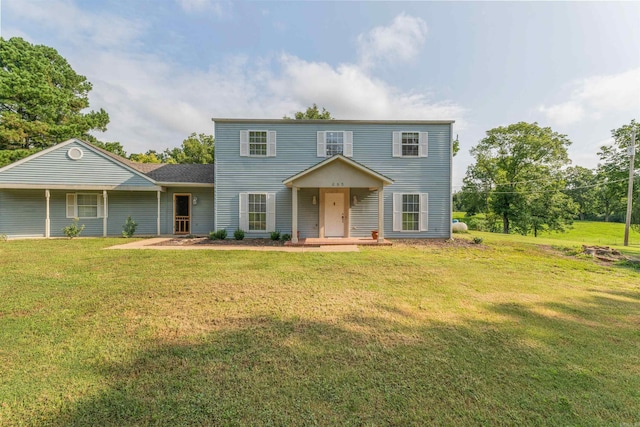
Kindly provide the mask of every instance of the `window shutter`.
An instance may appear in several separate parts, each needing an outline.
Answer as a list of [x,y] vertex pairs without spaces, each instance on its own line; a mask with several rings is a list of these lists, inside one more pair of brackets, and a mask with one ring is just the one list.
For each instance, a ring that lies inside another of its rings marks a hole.
[[344,134],[344,138],[343,155],[346,157],[353,157],[353,132],[351,131],[345,131]]
[[276,131],[268,131],[267,134],[267,156],[270,157],[275,157],[276,155]]
[[239,193],[239,229],[244,231],[248,231],[249,226],[248,215],[248,193]]
[[105,205],[103,195],[98,195],[97,198],[97,218],[103,218],[105,214],[104,203]]
[[401,132],[393,132],[392,154],[393,157],[401,157]]
[[420,196],[420,231],[428,231],[428,193],[421,193]]
[[245,130],[241,131],[240,132],[240,156],[249,156],[249,131]]
[[76,199],[76,194],[72,193],[67,193],[66,196],[66,217],[69,218],[76,218],[77,216]]
[[393,231],[402,231],[402,199],[403,193],[393,193]]
[[267,193],[267,232],[276,231],[276,193]]
[[428,133],[426,132],[420,132],[419,135],[419,157],[428,157]]
[[317,157],[326,157],[326,149],[325,136],[325,132],[323,131],[318,131],[317,134]]

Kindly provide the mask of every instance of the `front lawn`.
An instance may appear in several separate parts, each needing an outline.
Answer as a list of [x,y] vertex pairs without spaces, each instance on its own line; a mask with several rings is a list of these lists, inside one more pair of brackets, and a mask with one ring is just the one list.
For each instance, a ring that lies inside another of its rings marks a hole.
[[588,258],[568,256],[552,248],[491,237],[487,232],[484,245],[447,245],[362,248],[360,253],[284,253],[280,252],[101,250],[123,239],[94,239],[0,242],[0,425],[344,425],[616,425],[640,423],[640,273],[632,267],[599,264]]

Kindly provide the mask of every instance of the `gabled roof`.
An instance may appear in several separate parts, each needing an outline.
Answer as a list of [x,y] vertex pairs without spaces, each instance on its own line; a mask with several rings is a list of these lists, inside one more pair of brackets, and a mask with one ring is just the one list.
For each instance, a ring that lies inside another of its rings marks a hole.
[[311,124],[374,124],[397,125],[448,125],[454,123],[456,120],[349,120],[337,119],[319,120],[315,119],[311,120],[279,119],[259,119],[225,118],[212,118],[211,121],[218,123],[230,123],[251,124],[255,123],[268,124],[288,124],[292,125]]
[[336,154],[288,178],[283,180],[283,184],[288,187],[292,186],[294,181],[302,178],[314,172],[315,171],[325,167],[334,162],[342,162],[351,167],[373,178],[381,181],[385,186],[393,183],[394,181],[388,177],[379,173],[372,169],[356,161],[339,154]]

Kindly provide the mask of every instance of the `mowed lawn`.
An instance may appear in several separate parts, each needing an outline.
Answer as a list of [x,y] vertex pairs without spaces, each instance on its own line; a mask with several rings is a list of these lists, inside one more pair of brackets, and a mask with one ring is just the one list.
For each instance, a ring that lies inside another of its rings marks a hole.
[[457,243],[360,249],[360,253],[291,253],[235,251],[103,251],[123,239],[92,239],[0,242],[0,425],[616,425],[640,424],[640,270],[630,265],[605,265],[549,247],[483,235],[485,245]]

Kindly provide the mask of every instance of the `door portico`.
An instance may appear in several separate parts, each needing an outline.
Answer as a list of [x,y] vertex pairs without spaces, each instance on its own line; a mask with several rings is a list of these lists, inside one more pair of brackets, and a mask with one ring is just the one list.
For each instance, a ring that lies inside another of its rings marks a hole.
[[312,188],[319,189],[319,212],[318,237],[322,238],[329,237],[346,238],[350,237],[350,211],[351,207],[350,188],[366,188],[377,191],[378,199],[378,242],[384,242],[384,186],[394,183],[391,179],[372,170],[361,164],[341,155],[335,155],[283,181],[286,186],[292,189],[292,243],[298,243],[298,194],[300,188]]

